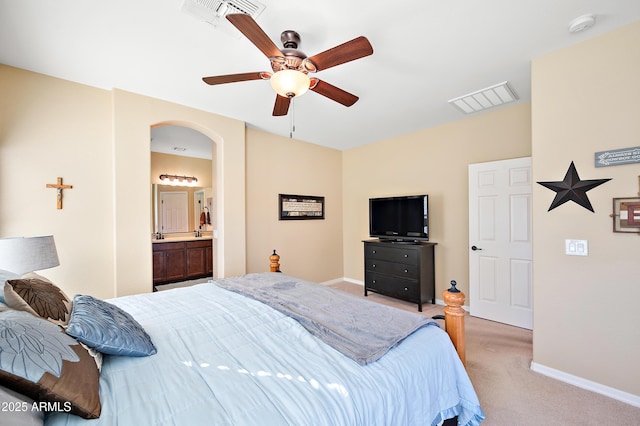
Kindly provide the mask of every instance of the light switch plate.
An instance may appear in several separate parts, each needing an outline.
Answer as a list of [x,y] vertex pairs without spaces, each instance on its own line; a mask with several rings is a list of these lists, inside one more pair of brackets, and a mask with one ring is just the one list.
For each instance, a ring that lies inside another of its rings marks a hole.
[[588,256],[588,240],[578,240],[566,239],[565,242],[565,251],[566,255],[581,256]]

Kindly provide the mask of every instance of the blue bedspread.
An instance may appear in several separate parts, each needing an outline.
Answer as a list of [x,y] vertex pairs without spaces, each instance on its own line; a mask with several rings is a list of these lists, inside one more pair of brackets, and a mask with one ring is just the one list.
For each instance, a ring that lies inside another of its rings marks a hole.
[[145,327],[158,350],[156,355],[143,358],[104,356],[100,387],[102,414],[98,420],[87,420],[59,412],[47,418],[46,426],[75,425],[134,426],[159,425],[305,425],[361,425],[366,426],[436,425],[444,419],[458,415],[460,425],[478,425],[484,417],[474,390],[447,334],[438,327],[424,327],[417,330],[376,362],[363,366],[335,350],[310,334],[294,320],[259,302],[210,284],[203,284],[191,287],[109,300],[126,310]]

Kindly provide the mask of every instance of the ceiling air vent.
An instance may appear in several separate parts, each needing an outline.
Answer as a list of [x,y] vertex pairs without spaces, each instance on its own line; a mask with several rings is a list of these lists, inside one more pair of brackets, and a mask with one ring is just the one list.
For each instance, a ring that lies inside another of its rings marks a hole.
[[255,19],[265,9],[265,5],[253,0],[232,0],[228,1],[222,0],[184,0],[181,9],[182,12],[212,25],[217,28],[223,29],[229,33],[237,37],[241,35],[225,18],[229,14],[243,13],[251,16]]
[[478,112],[490,108],[506,104],[519,99],[514,91],[506,81],[495,85],[448,101],[450,103],[466,114]]

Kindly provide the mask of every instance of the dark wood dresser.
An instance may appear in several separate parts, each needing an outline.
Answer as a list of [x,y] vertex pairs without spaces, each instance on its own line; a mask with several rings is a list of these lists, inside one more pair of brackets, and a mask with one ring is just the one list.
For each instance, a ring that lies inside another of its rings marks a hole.
[[429,301],[435,304],[435,284],[434,251],[436,243],[425,242],[421,243],[389,242],[374,240],[366,240],[364,244],[365,278],[364,293],[366,297],[370,291],[418,304],[418,310],[422,312],[422,304]]

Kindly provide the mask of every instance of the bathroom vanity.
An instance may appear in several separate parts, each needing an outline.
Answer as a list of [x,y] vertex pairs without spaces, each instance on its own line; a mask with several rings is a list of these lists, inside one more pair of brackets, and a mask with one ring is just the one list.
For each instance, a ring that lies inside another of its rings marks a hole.
[[213,273],[213,249],[211,237],[193,237],[189,238],[177,238],[153,240],[153,284],[164,284],[200,278],[212,277]]

